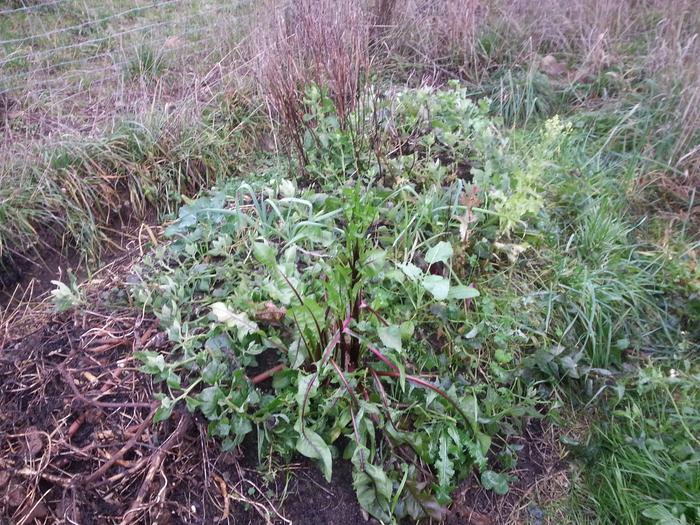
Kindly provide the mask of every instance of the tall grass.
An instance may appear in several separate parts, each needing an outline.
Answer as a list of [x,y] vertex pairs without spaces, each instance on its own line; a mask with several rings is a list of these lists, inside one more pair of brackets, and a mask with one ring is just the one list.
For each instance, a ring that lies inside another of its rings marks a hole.
[[45,244],[76,247],[92,260],[98,258],[107,235],[105,228],[117,226],[134,218],[143,218],[151,208],[162,214],[175,210],[183,195],[191,195],[222,177],[237,173],[243,166],[241,159],[255,141],[247,127],[255,109],[235,105],[228,106],[229,119],[221,122],[200,117],[196,120],[186,113],[177,115],[158,112],[121,123],[109,136],[88,140],[83,138],[66,141],[46,151],[33,163],[22,157],[14,164],[3,164],[0,170],[0,255],[20,256],[30,248],[41,254]]
[[613,411],[594,427],[587,453],[585,485],[576,489],[575,493],[590,517],[594,517],[597,523],[633,524],[644,523],[697,523],[700,518],[697,502],[700,491],[700,470],[697,465],[700,454],[700,419],[697,409],[700,398],[696,370],[647,367],[640,371],[638,377],[627,385],[632,391],[624,400],[612,406]]

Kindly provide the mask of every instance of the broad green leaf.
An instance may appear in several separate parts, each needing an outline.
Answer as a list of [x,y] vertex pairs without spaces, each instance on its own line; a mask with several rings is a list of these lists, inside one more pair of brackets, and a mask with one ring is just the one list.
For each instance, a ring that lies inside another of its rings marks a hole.
[[228,308],[223,302],[218,302],[211,305],[212,312],[211,313],[215,320],[225,324],[229,327],[235,327],[237,330],[238,339],[243,340],[248,334],[256,332],[258,330],[258,326],[254,321],[250,320],[246,312],[238,313],[234,312]]
[[295,196],[296,190],[294,184],[291,180],[283,179],[279,183],[279,187],[280,193],[283,197],[287,198],[291,198]]
[[399,326],[393,325],[388,326],[383,326],[378,328],[377,332],[383,344],[388,348],[395,350],[400,353],[402,349],[401,330]]
[[435,299],[440,301],[448,298],[450,289],[450,284],[449,280],[443,277],[435,275],[428,275],[423,277],[422,285],[426,290],[430,292]]
[[[269,294],[270,298],[281,303],[286,306],[290,304],[294,297],[294,291],[288,282],[280,275],[276,273],[276,275],[265,280],[263,287],[264,290]],[[288,277],[289,281],[296,287],[299,286],[298,280],[293,277]],[[276,268],[283,270],[281,264]]]
[[437,244],[428,250],[425,257],[427,264],[433,264],[439,262],[445,262],[451,258],[453,253],[452,245],[448,242],[442,241]]
[[450,288],[448,295],[448,299],[457,300],[471,299],[479,296],[480,294],[478,290],[472,287],[460,285],[461,286],[455,286]]
[[365,264],[367,265],[375,271],[379,271],[384,267],[387,255],[385,250],[375,249],[366,255]]
[[422,270],[416,266],[411,263],[404,264],[396,264],[401,270],[410,280],[415,281],[419,279],[423,274]]
[[508,486],[508,476],[491,470],[488,470],[482,473],[481,478],[482,485],[488,490],[492,490],[499,495],[503,495],[507,493],[509,489]]
[[440,523],[444,521],[447,515],[447,508],[439,503],[435,497],[426,487],[427,483],[423,482],[407,481],[406,486],[406,490],[403,496],[403,501],[397,509],[401,511],[401,514],[410,516],[416,522],[421,518],[428,517]]
[[657,525],[683,525],[683,522],[673,515],[667,508],[660,504],[656,504],[642,511],[642,515],[650,519],[655,520]]
[[[297,382],[298,385],[295,399],[299,407],[302,407],[307,400],[312,398],[317,391],[318,385],[315,374],[305,374],[301,371],[299,371]],[[311,384],[312,380],[314,384]]]
[[392,483],[381,468],[371,464],[368,460],[369,452],[367,448],[359,446],[353,455],[352,462],[355,467],[353,474],[353,483],[360,506],[372,516],[385,523],[390,521],[390,516],[392,489]]
[[402,339],[406,340],[410,340],[413,335],[415,330],[415,326],[413,322],[409,321],[401,322],[400,329]]
[[296,444],[296,450],[308,458],[320,460],[322,471],[326,480],[330,483],[332,475],[332,455],[329,447],[320,435],[307,427],[302,429],[298,422],[296,428],[299,434],[299,437]]
[[256,259],[263,264],[272,267],[274,267],[276,263],[276,257],[277,253],[274,247],[266,242],[255,242],[253,245],[253,253]]
[[153,422],[156,423],[167,420],[171,415],[176,403],[173,399],[168,397],[164,397],[161,401],[161,405],[156,411],[154,415]]
[[304,362],[306,357],[305,352],[302,348],[300,340],[296,338],[289,346],[287,350],[290,368],[295,369],[299,368]]
[[158,374],[164,371],[166,366],[165,360],[163,355],[152,351],[142,351],[134,353],[136,358],[143,362],[143,366],[141,367],[141,371],[151,374]]
[[211,386],[202,390],[197,397],[200,402],[199,408],[206,417],[210,419],[216,419],[219,415],[219,401],[225,397],[224,393],[219,386]]

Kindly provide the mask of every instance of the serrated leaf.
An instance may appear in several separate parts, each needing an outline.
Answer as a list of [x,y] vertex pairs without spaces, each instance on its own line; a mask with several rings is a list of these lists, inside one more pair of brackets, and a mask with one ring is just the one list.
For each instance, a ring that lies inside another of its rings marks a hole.
[[238,339],[243,340],[248,334],[256,332],[258,329],[258,325],[254,321],[250,320],[246,312],[238,313],[234,312],[228,308],[223,302],[218,302],[211,305],[211,314],[217,321],[223,323],[232,328],[235,327],[237,331]]
[[395,350],[400,353],[402,351],[401,328],[395,325],[391,325],[387,326],[383,326],[377,329],[378,335],[385,347]]
[[179,375],[171,369],[169,369],[167,374],[166,381],[167,386],[172,389],[180,389],[181,385],[181,379]]
[[303,428],[297,423],[297,429],[299,436],[296,445],[296,450],[303,455],[309,458],[320,460],[321,468],[326,480],[330,483],[332,475],[332,457],[330,449],[328,445],[319,434],[308,428]]
[[441,276],[433,275],[425,275],[422,280],[422,286],[429,292],[430,292],[435,299],[441,301],[447,299],[450,291],[450,284],[449,280]]
[[447,437],[444,433],[440,436],[438,452],[438,459],[436,462],[437,473],[440,486],[449,486],[452,478],[455,473],[453,463],[449,457],[449,453]]
[[426,262],[429,264],[433,264],[439,262],[446,262],[451,258],[453,254],[453,250],[452,245],[448,242],[442,241],[437,244],[428,250],[425,256]]
[[461,286],[455,286],[450,288],[448,295],[448,299],[456,300],[460,300],[471,299],[479,296],[480,294],[478,290],[472,287],[460,285]]
[[488,470],[482,473],[481,478],[482,485],[488,490],[492,490],[499,495],[503,495],[507,493],[509,489],[508,484],[508,476],[491,470]]

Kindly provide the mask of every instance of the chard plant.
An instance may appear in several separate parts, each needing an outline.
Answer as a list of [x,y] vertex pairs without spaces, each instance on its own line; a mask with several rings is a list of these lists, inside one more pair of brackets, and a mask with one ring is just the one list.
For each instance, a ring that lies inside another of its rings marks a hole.
[[[167,419],[178,402],[205,415],[212,435],[222,439],[223,447],[255,446],[260,458],[275,454],[288,461],[296,453],[315,460],[329,482],[336,461],[352,462],[353,484],[362,509],[385,524],[398,520],[443,519],[457,484],[476,469],[485,487],[505,494],[510,477],[489,467],[488,458],[509,435],[516,434],[524,416],[538,417],[536,392],[522,385],[516,375],[504,371],[493,381],[484,378],[474,340],[479,328],[479,246],[507,235],[538,206],[512,206],[515,218],[482,206],[529,198],[522,186],[534,184],[534,174],[511,181],[504,144],[481,108],[468,100],[460,87],[431,96],[428,90],[407,91],[385,105],[356,112],[352,131],[337,129],[321,90],[310,92],[309,100],[321,106],[310,113],[318,140],[308,140],[308,158],[319,162],[313,189],[282,178],[258,186],[242,183],[227,186],[188,203],[165,233],[170,242],[146,257],[132,292],[137,301],[157,316],[172,345],[167,352],[144,351],[137,354],[145,370],[165,383],[156,420]],[[372,142],[383,141],[371,155],[352,146]],[[358,142],[358,129],[368,134]]]

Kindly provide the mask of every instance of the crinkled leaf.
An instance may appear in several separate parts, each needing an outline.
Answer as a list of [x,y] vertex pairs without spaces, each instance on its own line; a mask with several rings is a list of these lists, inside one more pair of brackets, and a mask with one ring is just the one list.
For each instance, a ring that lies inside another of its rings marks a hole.
[[409,480],[405,485],[407,490],[404,492],[403,501],[401,506],[403,511],[401,514],[406,514],[416,521],[421,518],[428,517],[440,523],[445,520],[447,513],[447,508],[439,503],[435,497],[426,488],[426,483]]
[[213,419],[219,416],[219,401],[225,397],[223,392],[219,386],[212,386],[204,389],[200,392],[197,398],[200,403],[199,407],[203,414],[209,419]]
[[405,264],[396,264],[401,270],[410,280],[415,281],[419,279],[423,274],[422,270],[418,267],[409,262]]
[[256,332],[258,329],[258,325],[254,321],[250,320],[246,312],[238,313],[234,312],[227,307],[223,302],[216,302],[211,305],[212,315],[217,321],[225,324],[229,327],[236,328],[239,340],[244,339],[248,334]]
[[282,179],[279,183],[279,190],[281,195],[286,198],[291,198],[295,196],[296,190],[294,184],[291,180],[286,179]]
[[488,490],[492,490],[499,495],[503,495],[507,493],[509,489],[508,486],[508,476],[491,470],[488,470],[482,473],[481,478],[482,485]]
[[[371,464],[366,459],[369,451],[364,447],[358,447],[355,452],[352,461],[355,466],[353,473],[353,486],[356,492],[358,500],[362,508],[374,517],[384,522],[390,521],[390,516],[392,489],[392,483],[381,468]],[[365,460],[360,462],[359,457],[360,453],[364,455]]]

